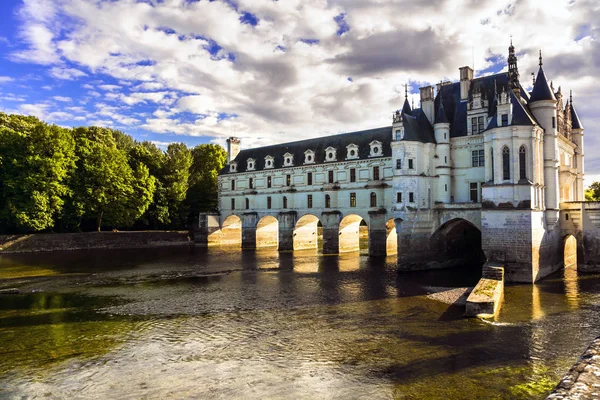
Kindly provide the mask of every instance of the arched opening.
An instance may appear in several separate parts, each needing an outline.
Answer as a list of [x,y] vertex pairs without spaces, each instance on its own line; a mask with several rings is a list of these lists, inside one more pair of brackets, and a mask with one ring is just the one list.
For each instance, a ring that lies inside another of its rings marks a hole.
[[397,233],[395,224],[394,219],[389,219],[386,224],[386,254],[389,255],[397,254]]
[[478,268],[482,266],[486,259],[482,249],[482,244],[481,231],[469,221],[458,218],[449,221],[440,226],[430,239],[431,250],[437,254],[437,261],[440,268],[459,266]]
[[519,150],[519,180],[525,180],[527,179],[526,162],[526,150],[525,146],[521,146]]
[[209,240],[209,244],[214,234],[216,242],[222,245],[241,245],[242,231],[242,223],[241,218],[236,215],[230,215],[223,221],[222,228],[218,231],[210,235]]
[[271,216],[266,216],[261,218],[257,225],[256,232],[256,248],[274,247],[278,247],[278,239],[279,225],[278,221],[275,217]]
[[571,235],[567,235],[564,240],[564,253],[563,257],[564,267],[567,268],[577,266],[577,241],[575,237]]
[[361,217],[355,214],[351,214],[343,218],[339,227],[339,253],[360,251],[368,254],[368,226],[365,220]]
[[302,216],[297,222],[293,234],[293,249],[298,250],[317,249],[322,240],[322,228],[320,229],[321,224],[317,216],[309,214]]
[[502,158],[503,176],[503,180],[510,180],[510,152],[507,146],[504,146],[502,150]]

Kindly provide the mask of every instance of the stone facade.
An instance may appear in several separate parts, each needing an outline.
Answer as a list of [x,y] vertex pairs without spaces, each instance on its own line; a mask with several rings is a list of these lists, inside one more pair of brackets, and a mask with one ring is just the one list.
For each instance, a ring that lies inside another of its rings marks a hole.
[[357,250],[359,226],[368,226],[370,255],[398,254],[398,267],[403,270],[445,267],[469,256],[503,264],[507,281],[534,282],[561,267],[564,234],[559,219],[563,202],[583,202],[583,128],[570,98],[564,106],[561,88],[555,90],[546,78],[540,57],[540,67],[532,92],[528,92],[520,85],[515,50],[511,43],[509,50],[509,72],[476,78],[469,67],[460,68],[460,80],[421,88],[421,107],[413,109],[406,99],[402,108],[393,113],[392,126],[240,151],[240,140],[232,137],[228,142],[229,162],[219,177],[219,211],[213,233],[206,229],[204,243],[218,242],[230,225],[241,225],[242,248],[277,246],[282,250],[314,248],[322,241],[324,254]]

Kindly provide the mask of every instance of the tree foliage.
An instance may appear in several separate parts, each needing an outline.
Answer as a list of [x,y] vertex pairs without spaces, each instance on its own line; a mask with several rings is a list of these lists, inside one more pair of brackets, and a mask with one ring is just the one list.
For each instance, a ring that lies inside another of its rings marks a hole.
[[600,201],[600,182],[593,182],[585,191],[585,200],[588,201]]
[[214,145],[202,145],[190,150],[182,143],[172,143],[164,152],[151,142],[138,142],[123,132],[107,128],[85,127],[70,129],[46,124],[34,117],[0,113],[0,232],[75,231],[107,228],[166,229],[183,229],[191,214],[216,206],[216,178],[225,161],[225,152],[221,147]]

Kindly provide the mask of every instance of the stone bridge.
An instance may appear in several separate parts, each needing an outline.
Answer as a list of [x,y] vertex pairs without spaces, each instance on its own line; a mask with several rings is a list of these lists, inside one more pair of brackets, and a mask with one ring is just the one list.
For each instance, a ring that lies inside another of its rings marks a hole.
[[[567,202],[561,203],[560,222],[561,234],[565,251],[565,264],[576,262],[578,266],[578,271],[589,272],[600,270],[600,202]],[[576,253],[568,249],[576,247]]]

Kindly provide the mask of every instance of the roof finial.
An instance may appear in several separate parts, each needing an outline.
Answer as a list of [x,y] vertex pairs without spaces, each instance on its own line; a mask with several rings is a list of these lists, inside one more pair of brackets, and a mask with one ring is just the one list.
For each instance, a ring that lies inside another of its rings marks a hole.
[[570,90],[570,104],[574,103],[573,102],[572,97],[572,90]]
[[540,48],[539,53],[539,65],[541,68],[543,64],[542,57],[542,52]]
[[408,89],[408,84],[406,84],[404,85],[405,89],[405,100],[408,96],[408,91],[407,87]]
[[533,82],[533,85],[535,85],[535,74],[533,71],[531,74]]
[[412,98],[412,107],[411,107],[414,111],[415,106],[414,108],[414,95]]

